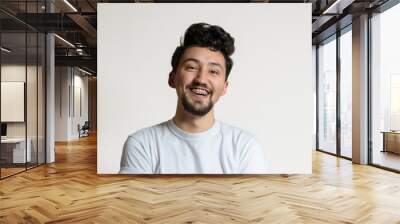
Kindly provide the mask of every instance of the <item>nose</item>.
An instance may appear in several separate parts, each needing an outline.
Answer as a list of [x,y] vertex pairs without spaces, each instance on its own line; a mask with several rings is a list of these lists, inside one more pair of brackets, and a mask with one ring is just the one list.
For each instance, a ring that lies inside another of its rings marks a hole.
[[195,81],[196,81],[200,83],[206,83],[207,81],[207,70],[204,68],[200,68],[197,73],[195,77]]

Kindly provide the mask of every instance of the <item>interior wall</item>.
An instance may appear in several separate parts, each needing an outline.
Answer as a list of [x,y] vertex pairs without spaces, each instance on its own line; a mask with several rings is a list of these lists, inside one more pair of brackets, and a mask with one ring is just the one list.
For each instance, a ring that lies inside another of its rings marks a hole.
[[72,67],[56,67],[55,72],[56,73],[55,82],[55,141],[67,141],[79,138],[78,123],[81,127],[88,118],[88,77],[77,69]]
[[317,73],[316,68],[317,68],[316,63],[317,65],[316,56],[316,47],[314,44],[312,47],[312,73],[315,78],[311,79],[313,80],[312,87],[313,85],[313,150],[316,150],[317,146],[316,145],[316,93],[316,77]]
[[[1,75],[2,73],[1,81],[19,81],[27,83],[27,107],[29,107],[31,111],[36,111],[38,106],[42,108],[42,101],[39,101],[39,106],[37,103],[37,93],[36,87],[37,83],[36,74],[36,66],[29,66],[21,65],[16,64],[12,65],[1,65]],[[25,122],[7,122],[7,137],[25,137]],[[27,129],[28,133],[36,133],[37,125],[31,123],[37,121],[37,113],[27,113]],[[26,70],[27,69],[27,77],[28,83],[26,82],[25,78]],[[41,74],[41,69],[39,66],[39,74]]]
[[74,108],[73,107],[72,126],[72,133],[73,138],[79,138],[78,125],[82,126],[86,122],[84,121],[88,121],[88,77],[86,76],[82,76],[82,74],[79,70],[75,69],[74,70],[74,80],[73,84],[74,90],[73,94],[74,94],[73,98],[74,100],[73,104]]
[[68,129],[69,129],[67,121],[68,117],[70,116],[69,111],[69,87],[70,79],[68,67],[56,67],[55,70],[55,128],[55,141],[68,141]]

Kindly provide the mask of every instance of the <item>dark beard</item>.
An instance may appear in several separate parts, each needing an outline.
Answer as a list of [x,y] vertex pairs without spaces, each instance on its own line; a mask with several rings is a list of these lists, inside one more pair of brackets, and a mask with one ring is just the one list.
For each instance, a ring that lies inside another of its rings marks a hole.
[[211,93],[210,95],[210,99],[208,105],[202,108],[197,108],[192,104],[191,104],[185,94],[181,98],[182,103],[185,110],[186,111],[193,115],[198,116],[203,116],[207,114],[213,107],[214,104],[211,99]]

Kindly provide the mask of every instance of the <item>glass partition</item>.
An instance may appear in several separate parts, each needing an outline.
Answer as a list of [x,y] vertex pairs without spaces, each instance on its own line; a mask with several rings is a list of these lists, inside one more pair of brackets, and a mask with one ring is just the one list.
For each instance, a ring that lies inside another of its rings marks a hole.
[[352,158],[352,37],[351,26],[341,34],[340,39],[340,123],[340,134],[341,144],[340,151],[341,155],[348,158]]
[[46,43],[45,34],[41,33],[38,33],[38,53],[37,76],[37,103],[38,101],[37,110],[37,150],[37,161],[39,165],[45,163],[46,158],[45,149],[46,146],[45,143],[45,98],[46,100],[45,93],[46,93],[45,88],[46,87],[45,80],[46,82],[45,75],[45,69],[46,61],[45,63],[46,58],[45,45]]
[[26,32],[4,33],[1,34],[1,79],[1,108],[1,117],[2,133],[0,149],[1,151],[1,178],[26,170],[26,162],[31,162],[31,151],[26,151],[26,112],[25,108],[26,92],[26,76],[27,72],[26,59]]
[[383,12],[373,16],[371,20],[372,48],[371,96],[372,111],[371,112],[371,119],[372,123],[371,128],[372,152],[371,156],[372,164],[400,171],[400,65],[399,61],[400,43],[400,34],[398,31],[398,24],[400,20],[400,6],[399,4]]
[[38,102],[37,103],[38,93],[37,83],[38,77],[38,65],[37,67],[38,59],[38,50],[37,48],[38,36],[36,32],[28,32],[27,35],[27,79],[26,83],[27,87],[26,109],[27,113],[27,150],[30,151],[30,161],[28,161],[27,166],[29,168],[37,165],[37,156],[38,158],[37,149],[38,149],[37,139],[38,125],[37,127],[38,118],[37,120],[38,112],[37,114],[38,106],[37,108]]
[[336,154],[336,84],[336,37],[332,37],[331,40],[319,45],[318,50],[318,149],[327,152]]
[[[43,44],[44,38],[44,34],[42,34],[37,30],[31,29],[27,29],[27,50],[28,54],[27,67],[28,67],[27,74],[27,125],[27,141],[31,148],[32,154],[32,158],[30,163],[28,163],[28,168],[36,166],[39,164],[39,158],[43,157],[44,144],[39,144],[39,141],[44,139],[39,133],[39,108],[43,105],[44,94],[43,94],[45,86],[38,83],[44,79],[38,77],[41,77],[44,70],[42,70],[42,65],[44,65],[43,57],[45,54]],[[34,14],[43,13],[44,11],[45,1],[34,1],[32,2],[27,2],[26,12]],[[38,17],[33,17],[31,22],[34,24],[38,24]],[[44,116],[44,110],[41,110],[42,116]],[[39,101],[41,95],[43,99]],[[40,119],[43,123],[45,119]],[[39,150],[41,146],[43,150]],[[43,163],[43,159],[41,159],[41,163]]]
[[[15,17],[23,16],[25,12],[32,13],[40,13],[44,12],[44,5],[45,1],[1,1],[0,7],[7,10],[15,10],[11,14],[0,12],[0,41],[1,53],[0,57],[1,105],[0,107],[1,129],[2,134],[0,148],[0,177],[1,179],[37,166],[37,165],[45,163],[45,61],[46,57],[45,46],[46,42],[45,35],[35,28],[29,25],[30,21],[25,23]],[[34,19],[38,17],[31,17]]]

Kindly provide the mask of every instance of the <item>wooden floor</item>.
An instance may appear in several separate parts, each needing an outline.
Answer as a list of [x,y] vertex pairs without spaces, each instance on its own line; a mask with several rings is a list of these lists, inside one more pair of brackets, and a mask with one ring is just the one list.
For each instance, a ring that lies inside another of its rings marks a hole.
[[96,138],[91,137],[66,144],[56,144],[56,163],[39,167],[0,181],[0,223],[173,223],[325,223],[368,223],[375,224],[400,223],[400,175],[369,166],[354,165],[349,161],[318,152],[313,153],[313,175],[212,176],[128,176],[118,175],[100,176],[96,174]]
[[1,178],[2,178],[18,173],[26,170],[25,166],[24,168],[3,168],[5,167],[1,168]]
[[378,150],[375,150],[373,156],[373,163],[379,165],[386,167],[392,168],[393,169],[400,170],[400,154],[398,154],[390,152],[382,152]]
[[18,164],[18,167],[5,167],[7,168],[2,167],[0,171],[1,171],[1,178],[5,178],[9,176],[14,175],[21,172],[28,170],[26,169],[31,169],[37,167],[37,166],[36,162],[35,164],[31,163],[30,165],[28,162],[25,168],[25,164]]

